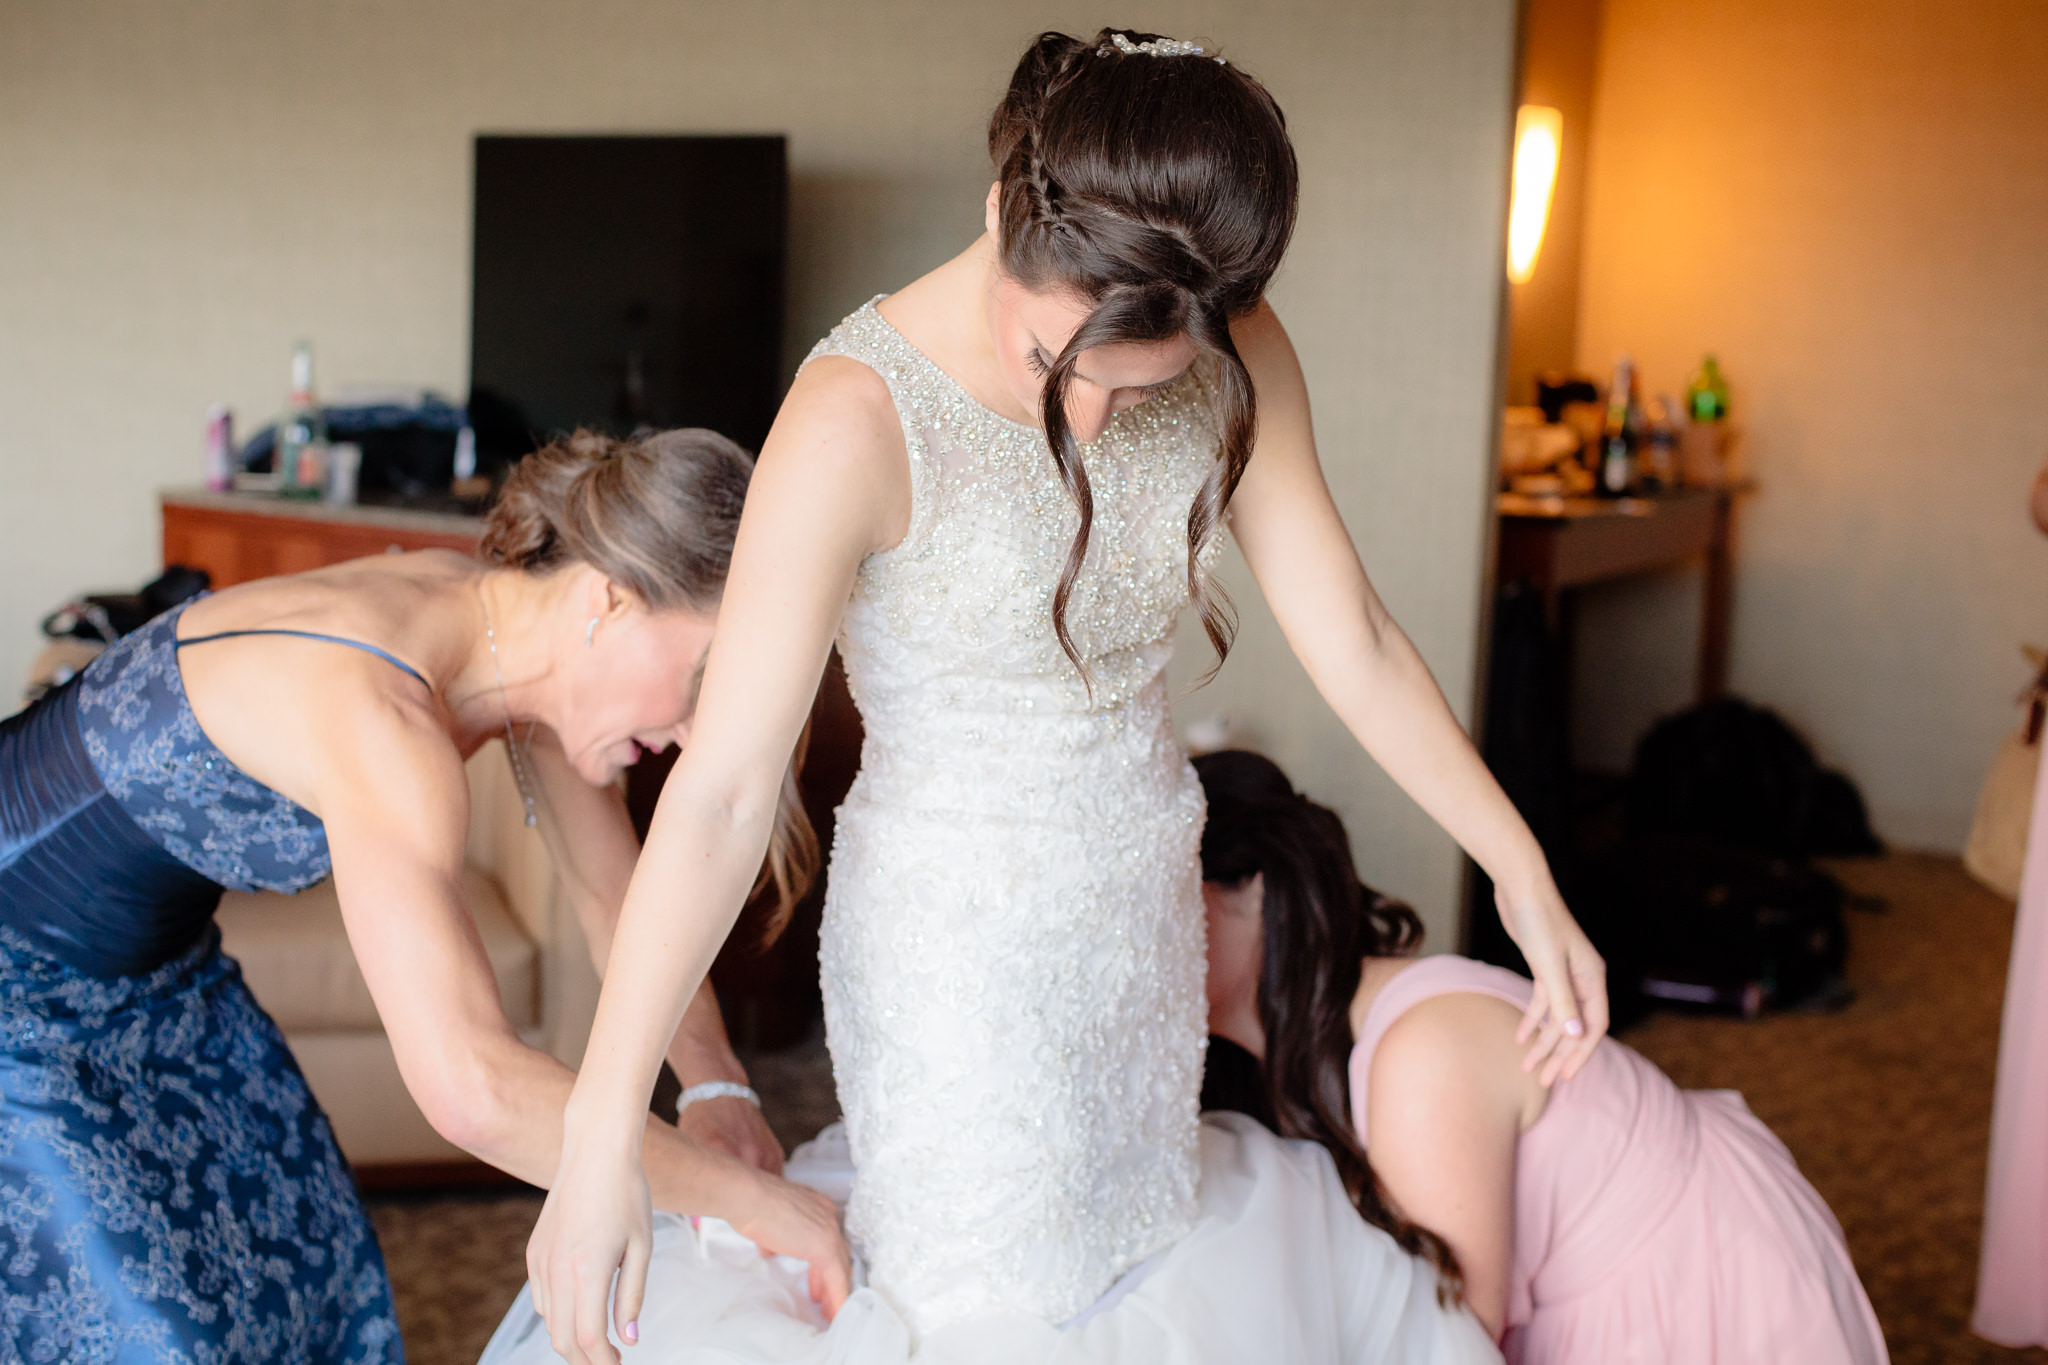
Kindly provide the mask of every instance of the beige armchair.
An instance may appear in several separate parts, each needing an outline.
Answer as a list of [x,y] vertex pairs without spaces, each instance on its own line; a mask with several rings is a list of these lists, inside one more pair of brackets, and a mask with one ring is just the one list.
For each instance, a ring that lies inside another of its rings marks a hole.
[[[217,914],[227,952],[237,959],[255,996],[280,1024],[309,1084],[330,1117],[343,1153],[371,1183],[400,1179],[474,1160],[436,1134],[409,1095],[346,936],[332,881],[295,896],[228,892]],[[599,987],[585,939],[557,882],[541,836],[523,824],[523,807],[501,747],[494,742],[468,763],[472,808],[464,894],[497,977],[506,1013],[527,1042],[576,1067],[587,1041]]]

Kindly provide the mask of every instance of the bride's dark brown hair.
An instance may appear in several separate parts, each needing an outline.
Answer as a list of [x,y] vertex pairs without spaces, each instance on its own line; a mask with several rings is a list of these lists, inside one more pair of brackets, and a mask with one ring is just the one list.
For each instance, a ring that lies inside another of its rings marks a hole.
[[1443,1301],[1452,1302],[1462,1293],[1462,1274],[1455,1255],[1439,1235],[1404,1218],[1388,1199],[1351,1121],[1349,1062],[1354,1043],[1349,1016],[1367,956],[1404,956],[1419,948],[1424,931],[1412,908],[1377,892],[1359,880],[1343,823],[1334,812],[1297,793],[1282,769],[1261,755],[1233,749],[1194,759],[1209,808],[1200,847],[1203,879],[1233,888],[1263,874],[1261,956],[1257,1006],[1266,1044],[1262,1071],[1272,1113],[1283,1136],[1312,1140],[1327,1149],[1361,1216],[1437,1269]]
[[1054,596],[1052,620],[1064,651],[1086,672],[1067,625],[1067,610],[1088,546],[1093,520],[1092,489],[1066,416],[1065,398],[1080,353],[1106,344],[1159,342],[1183,336],[1215,360],[1222,448],[1188,515],[1188,589],[1221,662],[1236,627],[1228,600],[1209,579],[1199,557],[1241,478],[1256,430],[1255,390],[1230,336],[1230,323],[1256,308],[1289,243],[1297,212],[1297,166],[1281,111],[1263,86],[1240,68],[1209,55],[1160,55],[1120,51],[1116,38],[1140,45],[1159,35],[1104,28],[1092,41],[1047,31],[1028,48],[990,122],[989,145],[999,180],[997,246],[1002,270],[1028,289],[1073,291],[1088,302],[1090,311],[1047,370],[1041,416],[1053,461],[1081,516]]

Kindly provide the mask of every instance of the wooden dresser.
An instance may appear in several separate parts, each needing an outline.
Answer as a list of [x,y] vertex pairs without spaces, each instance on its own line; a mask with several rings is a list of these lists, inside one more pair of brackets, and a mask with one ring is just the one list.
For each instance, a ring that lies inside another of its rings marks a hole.
[[162,562],[205,569],[217,589],[259,578],[305,571],[369,555],[438,547],[474,554],[485,523],[479,517],[401,508],[328,505],[255,494],[182,489],[162,492]]

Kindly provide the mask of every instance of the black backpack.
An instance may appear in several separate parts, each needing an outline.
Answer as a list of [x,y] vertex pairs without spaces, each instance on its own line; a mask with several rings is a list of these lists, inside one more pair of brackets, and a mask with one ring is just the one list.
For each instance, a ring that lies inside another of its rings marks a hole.
[[1872,831],[1859,793],[1844,775],[1821,768],[1807,742],[1773,711],[1733,698],[1724,698],[1675,715],[1657,724],[1639,744],[1625,795],[1625,827],[1628,838],[1699,837],[1782,858],[1881,854],[1883,846]]
[[1610,966],[1610,988],[1617,1017],[1625,1020],[1658,1003],[1687,1004],[1752,1016],[1767,1008],[1845,999],[1840,977],[1846,956],[1845,889],[1835,877],[1812,866],[1701,837],[1660,836],[1621,842],[1588,868],[1578,908]]

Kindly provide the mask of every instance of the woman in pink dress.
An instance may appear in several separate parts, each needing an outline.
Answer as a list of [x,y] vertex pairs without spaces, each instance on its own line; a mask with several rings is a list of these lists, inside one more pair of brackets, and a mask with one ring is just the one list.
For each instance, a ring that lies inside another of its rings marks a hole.
[[[2048,1345],[2048,1001],[2041,988],[2048,975],[2048,762],[2042,763],[2036,785],[2004,1006],[1993,1113],[1978,1292],[1972,1327],[1978,1335],[2007,1346]],[[2044,465],[2033,486],[2030,509],[2037,526],[2048,535],[2048,465]]]
[[1532,987],[1526,978],[1460,957],[1411,957],[1422,931],[1412,911],[1361,886],[1338,817],[1296,793],[1280,769],[1257,755],[1230,751],[1195,760],[1209,803],[1201,853],[1210,918],[1210,1029],[1261,1058],[1270,1110],[1282,1134],[1315,1140],[1328,1149],[1364,1216],[1440,1267],[1446,1293],[1461,1293],[1512,1363],[1590,1365],[1669,1361],[1681,1365],[1872,1365],[1889,1357],[1836,1221],[1777,1140],[1732,1091],[1685,1092],[1629,1047],[1604,1039],[1578,1075],[1547,1088],[1524,1070],[1516,1033]]

